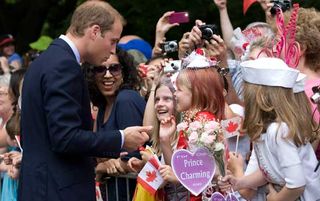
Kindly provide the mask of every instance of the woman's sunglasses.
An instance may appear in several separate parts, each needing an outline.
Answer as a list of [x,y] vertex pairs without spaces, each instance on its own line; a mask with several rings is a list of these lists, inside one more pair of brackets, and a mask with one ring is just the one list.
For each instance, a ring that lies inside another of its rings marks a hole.
[[111,64],[108,66],[95,66],[94,69],[93,68],[95,74],[104,75],[105,75],[108,70],[112,76],[116,76],[121,74],[122,67],[121,64]]

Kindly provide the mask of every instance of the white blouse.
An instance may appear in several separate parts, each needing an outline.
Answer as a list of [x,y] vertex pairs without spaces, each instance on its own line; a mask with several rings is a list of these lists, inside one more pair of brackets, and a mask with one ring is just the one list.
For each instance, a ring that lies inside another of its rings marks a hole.
[[294,143],[292,139],[285,139],[289,131],[288,126],[284,123],[272,123],[268,128],[266,133],[262,134],[259,140],[254,144],[254,148],[246,172],[246,176],[259,168],[264,174],[267,180],[271,183],[290,188],[296,188],[305,186],[305,190],[301,197],[301,201],[315,201],[320,200],[320,170],[314,172],[316,166],[318,162],[313,149],[310,143],[297,147]]

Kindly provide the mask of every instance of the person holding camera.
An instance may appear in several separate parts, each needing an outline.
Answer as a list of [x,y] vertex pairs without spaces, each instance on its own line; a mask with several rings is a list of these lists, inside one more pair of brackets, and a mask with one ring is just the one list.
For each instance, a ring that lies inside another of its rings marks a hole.
[[162,54],[166,51],[163,48],[163,42],[164,44],[166,40],[165,35],[172,27],[179,26],[179,23],[170,23],[169,20],[170,15],[171,15],[176,11],[169,11],[165,13],[164,13],[162,17],[160,18],[159,19],[156,26],[155,43],[152,53],[152,57],[159,56],[164,55]]
[[99,66],[115,53],[115,49],[123,28],[123,16],[109,4],[103,1],[87,1],[76,8],[72,16],[71,22],[66,34],[54,40],[48,48],[36,59],[31,64],[24,78],[22,94],[21,127],[21,137],[23,153],[19,183],[19,201],[25,201],[36,200],[57,201],[96,201],[95,186],[94,157],[119,157],[122,148],[130,152],[143,145],[149,138],[146,132],[150,132],[153,127],[128,127],[123,130],[112,130],[97,132],[92,131],[92,120],[88,90],[81,68],[80,63],[86,62]]

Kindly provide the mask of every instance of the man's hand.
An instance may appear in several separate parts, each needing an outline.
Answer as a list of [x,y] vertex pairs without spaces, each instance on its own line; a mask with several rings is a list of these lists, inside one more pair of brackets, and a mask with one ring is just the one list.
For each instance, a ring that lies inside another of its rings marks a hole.
[[107,173],[109,175],[116,176],[120,174],[124,174],[126,173],[122,166],[121,167],[120,161],[121,159],[119,158],[117,159],[109,159],[109,160],[98,164],[96,168],[96,173]]
[[124,141],[123,148],[127,150],[125,151],[131,152],[137,150],[138,148],[139,147],[143,145],[149,140],[149,136],[147,133],[152,131],[152,126],[143,126],[145,127],[139,126],[135,126],[131,127],[127,127],[124,131]]

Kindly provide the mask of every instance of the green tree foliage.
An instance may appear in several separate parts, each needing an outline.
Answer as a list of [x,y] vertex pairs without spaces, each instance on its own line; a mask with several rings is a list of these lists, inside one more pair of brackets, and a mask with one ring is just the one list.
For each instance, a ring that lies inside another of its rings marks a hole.
[[[7,33],[11,33],[16,37],[18,50],[20,52],[28,50],[28,43],[36,40],[41,34],[45,34],[54,38],[65,32],[69,22],[72,12],[78,4],[85,0],[4,0],[0,1],[0,34]],[[116,8],[127,20],[127,24],[124,30],[124,35],[133,34],[140,36],[153,44],[154,40],[154,31],[157,20],[161,17],[164,12],[173,10],[176,11],[189,11],[190,23],[181,25],[170,30],[167,35],[167,40],[179,40],[184,32],[191,30],[195,20],[200,19],[207,23],[214,23],[220,26],[219,17],[219,13],[212,0],[109,0],[108,2]],[[230,17],[234,27],[244,27],[249,23],[255,21],[264,21],[264,14],[257,2],[250,8],[245,16],[242,12],[242,0],[228,0],[228,9]],[[302,7],[313,7],[320,9],[320,0],[296,0],[293,2],[299,2]]]

